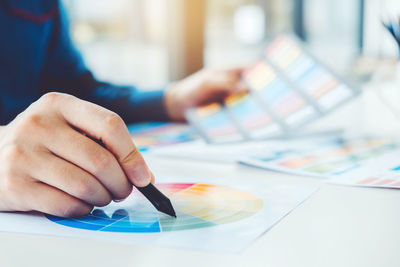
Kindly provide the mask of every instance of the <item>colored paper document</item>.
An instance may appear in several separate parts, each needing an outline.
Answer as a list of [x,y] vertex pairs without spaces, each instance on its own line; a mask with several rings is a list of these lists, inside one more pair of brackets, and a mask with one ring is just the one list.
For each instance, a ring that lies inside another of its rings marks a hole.
[[164,246],[191,249],[227,252],[239,252],[248,246],[258,237],[267,231],[295,208],[312,195],[317,189],[316,187],[287,185],[269,185],[259,186],[239,185],[234,186],[214,183],[205,180],[193,182],[174,179],[170,181],[165,180],[156,186],[170,198],[177,213],[177,218],[158,213],[150,203],[135,190],[128,199],[120,203],[114,203],[102,208],[95,208],[89,215],[79,218],[68,219],[35,213],[0,213],[0,231],[70,237],[136,244]]
[[320,142],[311,142],[307,145],[293,149],[282,151],[271,156],[270,153],[261,153],[238,160],[242,163],[271,170],[294,174],[297,175],[310,176],[324,178],[329,178],[346,174],[355,170],[367,168],[374,161],[386,156],[399,150],[399,143],[389,139],[371,138],[363,138],[355,140],[345,140],[337,139],[336,141]]
[[336,141],[341,136],[337,133],[333,132],[324,134],[305,136],[301,138],[266,140],[242,142],[214,144],[209,144],[201,140],[179,144],[158,149],[153,153],[159,156],[171,158],[197,160],[224,163],[236,163],[238,160],[256,155],[261,155],[265,158],[272,158],[283,153],[288,153],[288,151],[302,151],[310,147],[310,143],[313,146]]
[[395,151],[397,152],[390,153],[376,160],[371,161],[368,165],[363,168],[357,169],[346,174],[341,176],[335,177],[330,180],[330,183],[337,184],[347,185],[352,186],[369,187],[392,188],[400,189],[400,151]]
[[299,40],[292,36],[284,35],[274,40],[267,48],[262,58],[242,74],[242,82],[250,89],[249,93],[227,97],[222,103],[215,103],[202,107],[189,110],[186,115],[189,122],[196,128],[207,142],[212,143],[230,142],[248,140],[255,140],[296,135],[303,126],[320,118],[356,96],[359,91],[340,78],[317,60],[304,48]]
[[181,123],[157,122],[148,122],[146,123],[132,124],[128,126],[128,128],[135,143],[138,147],[140,151],[146,151],[150,149],[155,148],[163,147],[175,144],[187,142],[195,140],[199,138],[197,131],[187,124]]

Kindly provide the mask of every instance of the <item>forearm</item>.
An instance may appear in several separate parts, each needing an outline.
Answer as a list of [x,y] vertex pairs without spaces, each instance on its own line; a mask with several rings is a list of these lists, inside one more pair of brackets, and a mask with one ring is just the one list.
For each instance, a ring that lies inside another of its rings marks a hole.
[[54,91],[66,93],[97,104],[115,112],[122,116],[126,122],[133,122],[147,120],[169,120],[165,110],[162,92],[142,92],[131,86],[116,86],[98,81],[92,74],[84,63],[82,57],[73,44],[69,34],[69,26],[67,17],[61,5],[59,15],[54,22],[54,27],[52,33],[52,44],[47,52],[46,61],[42,69],[39,86],[42,94]]
[[169,120],[164,102],[164,90],[152,91],[141,91],[133,86],[118,86],[98,81],[94,77],[89,71],[79,75],[75,75],[71,77],[56,77],[50,73],[44,73],[41,86],[43,94],[52,91],[57,91],[73,95],[77,97],[97,104],[115,112],[121,116],[127,123],[142,121],[164,121]]
[[166,110],[164,98],[164,90],[150,91],[141,91],[132,86],[116,86],[108,84],[104,84],[97,87],[93,92],[91,101],[100,105],[117,113],[128,123],[143,121],[165,121],[170,120]]

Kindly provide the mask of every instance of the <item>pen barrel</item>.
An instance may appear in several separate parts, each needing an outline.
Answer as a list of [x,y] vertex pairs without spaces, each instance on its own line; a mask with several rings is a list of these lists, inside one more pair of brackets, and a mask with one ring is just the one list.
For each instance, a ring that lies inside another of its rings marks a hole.
[[137,187],[137,188],[153,205],[157,210],[159,210],[163,207],[161,207],[162,203],[169,200],[166,196],[157,189],[154,185],[150,183],[150,184],[144,187]]

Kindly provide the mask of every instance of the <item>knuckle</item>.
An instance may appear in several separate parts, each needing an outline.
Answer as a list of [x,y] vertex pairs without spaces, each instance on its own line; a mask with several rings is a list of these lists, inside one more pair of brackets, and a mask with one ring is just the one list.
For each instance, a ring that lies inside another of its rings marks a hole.
[[2,163],[0,175],[1,191],[7,192],[7,194],[18,193],[21,187],[18,182],[18,177],[17,173],[19,173],[18,169],[22,163],[24,164],[22,160],[25,156],[24,157],[24,152],[19,146],[15,145],[9,145],[3,149],[1,157]]
[[76,192],[77,195],[80,199],[85,198],[91,198],[96,195],[97,191],[96,187],[94,183],[91,178],[86,178],[82,179],[78,186],[77,185]]
[[113,162],[113,160],[111,156],[106,152],[101,152],[103,153],[98,153],[94,155],[92,160],[94,167],[94,171],[96,176],[106,171],[112,166]]
[[10,144],[3,148],[2,155],[3,160],[4,160],[10,164],[6,164],[9,168],[14,165],[15,162],[20,161],[24,158],[25,154],[25,153],[21,146],[17,144],[13,143]]
[[110,113],[112,114],[107,115],[105,119],[105,123],[106,127],[105,132],[106,130],[106,134],[112,134],[123,129],[125,125],[124,122],[120,116],[115,113]]
[[43,95],[39,100],[39,102],[47,104],[52,104],[56,103],[59,99],[63,97],[63,95],[59,93],[54,92],[50,92]]
[[20,129],[24,131],[26,131],[27,128],[44,128],[43,118],[41,115],[37,114],[30,114],[24,118],[23,122],[21,122]]
[[99,185],[94,181],[92,177],[88,177],[83,179],[77,187],[75,192],[76,196],[80,199],[85,200],[96,205],[97,206],[105,206],[109,204],[112,200],[111,196],[108,192],[104,190],[104,191],[99,188]]
[[125,190],[121,192],[120,197],[122,199],[124,199],[128,197],[131,193],[133,189],[133,187],[131,186],[127,186],[127,187],[123,189]]
[[5,174],[5,175],[2,180],[2,191],[6,192],[7,195],[17,194],[19,192],[20,188],[14,176],[15,175],[10,174]]
[[97,203],[96,206],[101,207],[107,206],[107,205],[111,203],[112,199],[111,197],[106,197],[108,198],[105,198]]
[[60,210],[59,214],[63,217],[68,218],[77,217],[89,214],[91,210],[88,206],[84,204],[79,201],[71,201]]
[[140,161],[140,163],[143,159],[141,154],[139,150],[135,147],[134,147],[132,151],[127,155],[124,157],[120,159],[120,162],[125,165],[131,162],[133,163],[134,162]]

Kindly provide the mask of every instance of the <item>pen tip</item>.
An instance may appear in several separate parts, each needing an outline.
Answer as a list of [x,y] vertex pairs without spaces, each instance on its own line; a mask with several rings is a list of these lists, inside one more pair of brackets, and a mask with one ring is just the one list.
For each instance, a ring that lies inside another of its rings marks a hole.
[[166,213],[172,217],[177,218],[176,214],[174,210],[172,210],[168,213]]
[[175,212],[169,212],[161,211],[164,213],[172,217],[177,218],[177,214],[176,216]]
[[177,218],[176,213],[170,201],[171,200],[168,200],[161,203],[163,204],[159,206],[158,209],[160,211],[168,215]]

